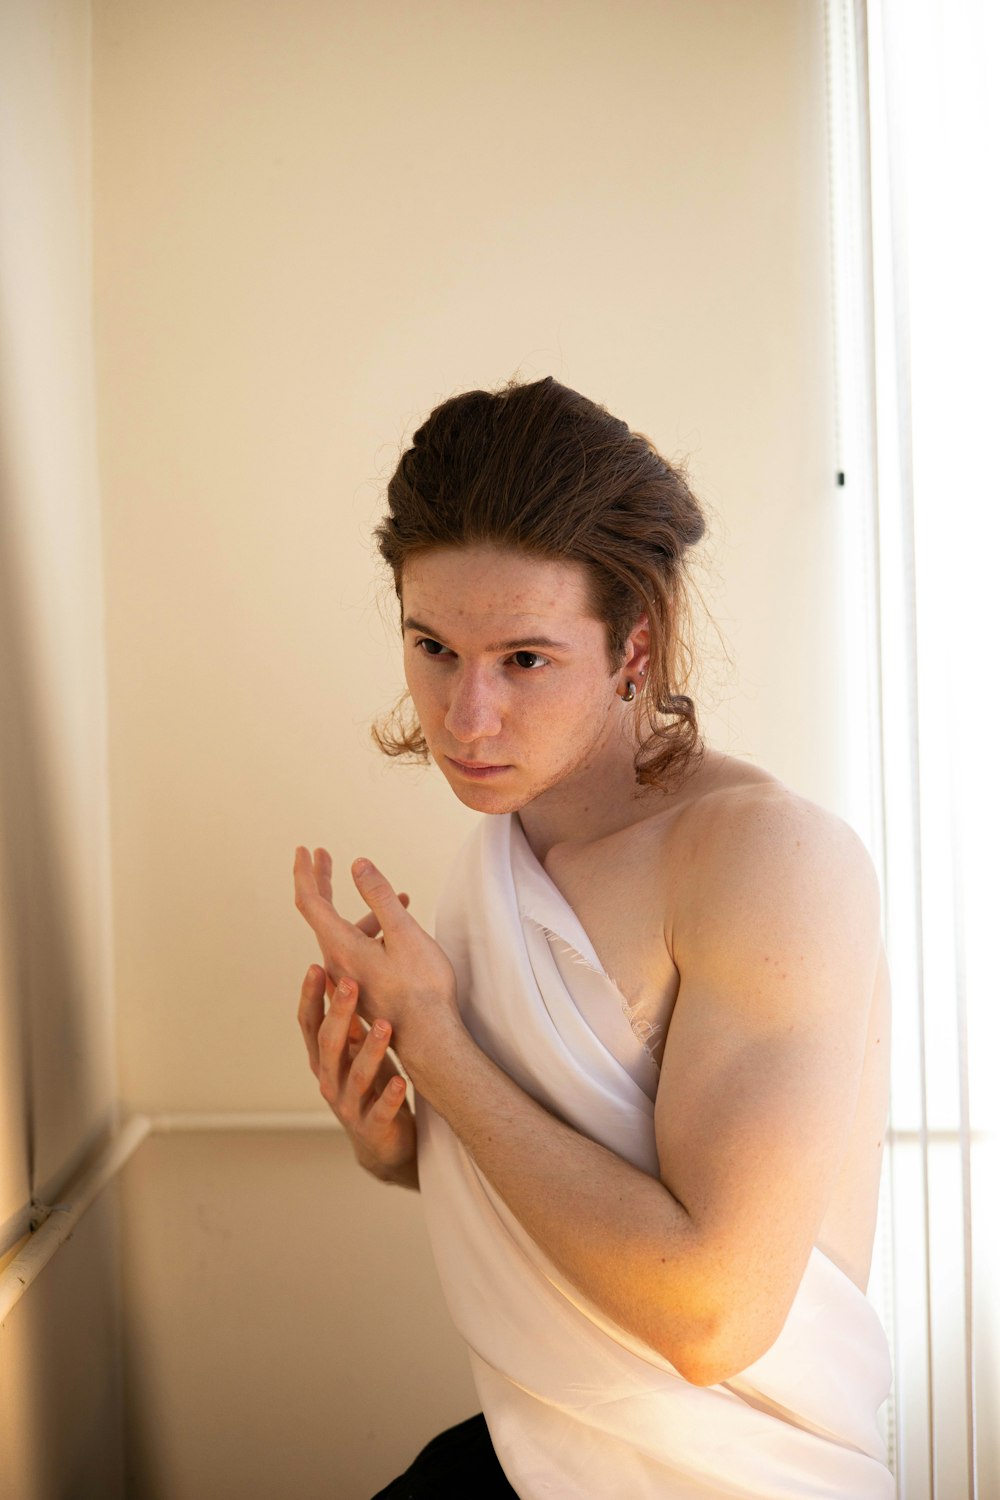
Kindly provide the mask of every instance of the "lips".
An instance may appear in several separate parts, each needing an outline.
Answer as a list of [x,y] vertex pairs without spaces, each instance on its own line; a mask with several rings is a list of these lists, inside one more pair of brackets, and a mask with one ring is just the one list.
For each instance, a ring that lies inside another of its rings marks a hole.
[[467,763],[450,756],[446,759],[462,773],[474,779],[485,779],[494,774],[501,773],[511,768],[509,766],[491,763]]

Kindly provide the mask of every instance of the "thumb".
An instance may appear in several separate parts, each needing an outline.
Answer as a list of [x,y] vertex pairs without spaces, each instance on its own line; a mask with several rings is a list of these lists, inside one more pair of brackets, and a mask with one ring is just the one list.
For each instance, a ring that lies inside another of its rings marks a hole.
[[368,859],[360,858],[352,862],[351,871],[356,887],[366,903],[378,919],[384,935],[389,936],[412,919],[386,877]]

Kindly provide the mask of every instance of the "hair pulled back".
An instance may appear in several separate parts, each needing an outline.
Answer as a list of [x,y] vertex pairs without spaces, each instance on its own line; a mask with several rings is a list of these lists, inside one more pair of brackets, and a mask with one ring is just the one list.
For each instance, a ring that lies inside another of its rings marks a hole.
[[[549,377],[531,383],[508,382],[495,392],[475,390],[456,395],[436,407],[416,431],[387,486],[388,513],[374,531],[379,551],[391,569],[400,605],[405,560],[427,549],[485,543],[521,549],[535,557],[580,562],[587,572],[590,612],[605,623],[612,676],[624,662],[628,636],[644,611],[650,623],[650,661],[636,708],[641,717],[635,770],[638,784],[663,787],[703,752],[694,703],[681,689],[687,685],[694,659],[686,638],[691,613],[684,554],[705,535],[705,517],[680,468],[667,463],[648,438],[582,395]],[[428,760],[428,747],[403,695],[392,712],[371,730],[383,753]]]

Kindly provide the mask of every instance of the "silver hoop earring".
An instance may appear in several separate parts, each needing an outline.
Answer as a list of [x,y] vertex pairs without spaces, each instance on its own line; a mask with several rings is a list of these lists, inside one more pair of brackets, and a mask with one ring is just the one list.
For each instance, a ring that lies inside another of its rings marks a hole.
[[630,703],[634,701],[636,697],[636,685],[631,679],[627,679],[627,691],[622,696],[622,701],[626,703]]

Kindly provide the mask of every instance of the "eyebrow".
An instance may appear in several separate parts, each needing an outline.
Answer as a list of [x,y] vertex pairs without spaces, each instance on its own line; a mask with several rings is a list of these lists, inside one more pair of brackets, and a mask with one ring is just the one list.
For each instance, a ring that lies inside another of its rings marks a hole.
[[[482,648],[488,652],[516,651],[538,647],[568,651],[573,647],[568,643],[554,640],[542,635],[533,635],[525,638],[492,643]],[[403,622],[404,630],[409,629],[428,636],[439,643],[448,646],[442,636],[431,627],[408,616]]]

